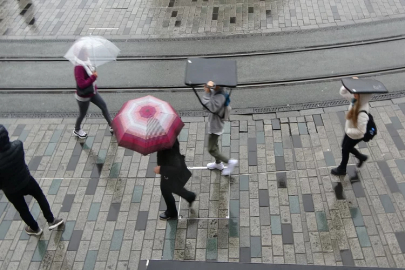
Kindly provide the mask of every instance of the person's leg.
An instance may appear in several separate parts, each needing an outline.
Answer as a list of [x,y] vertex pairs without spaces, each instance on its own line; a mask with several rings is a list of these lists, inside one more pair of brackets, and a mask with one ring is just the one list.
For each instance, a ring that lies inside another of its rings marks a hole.
[[219,164],[221,161],[225,163],[228,163],[229,159],[221,154],[219,149],[218,142],[220,136],[215,134],[209,134],[208,145],[208,150],[211,155],[215,158],[217,164]]
[[108,124],[110,127],[112,122],[111,117],[106,104],[105,102],[99,93],[98,92],[91,98],[91,102],[101,109],[102,113]]
[[34,231],[38,231],[39,229],[38,223],[37,223],[33,217],[30,212],[27,204],[24,198],[24,196],[21,192],[17,192],[17,193],[10,194],[6,193],[5,194],[9,201],[13,204],[15,208],[19,213],[23,221]]
[[167,180],[162,177],[161,180],[160,186],[161,192],[166,204],[167,208],[167,209],[165,212],[168,217],[177,217],[177,215],[178,215],[175,201],[170,184],[169,180]]
[[337,175],[345,175],[350,153],[352,152],[354,147],[359,141],[360,140],[354,140],[349,137],[345,134],[342,144],[342,159],[340,165],[336,168],[331,171],[332,174]]
[[49,204],[42,190],[36,180],[32,177],[31,177],[29,185],[29,189],[27,191],[27,195],[30,195],[34,197],[37,201],[42,211],[44,216],[48,223],[53,223],[54,221],[54,217]]
[[80,101],[76,101],[78,102],[79,110],[79,115],[76,121],[75,127],[75,131],[79,131],[81,128],[81,124],[83,120],[87,113],[89,107],[90,101],[86,101],[84,102]]
[[184,188],[182,188],[176,192],[175,193],[184,199],[189,203],[193,203],[196,198],[196,194],[188,190],[183,187]]

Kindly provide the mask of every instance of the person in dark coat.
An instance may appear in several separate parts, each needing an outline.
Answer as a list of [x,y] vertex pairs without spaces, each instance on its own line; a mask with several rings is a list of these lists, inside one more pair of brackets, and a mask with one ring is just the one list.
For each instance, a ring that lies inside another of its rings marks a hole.
[[22,142],[18,140],[11,142],[9,140],[8,132],[4,126],[0,124],[0,187],[9,201],[13,204],[15,208],[19,213],[22,219],[27,225],[25,228],[26,233],[30,235],[41,235],[43,231],[38,225],[31,214],[24,198],[25,195],[31,195],[36,199],[48,223],[50,231],[64,223],[63,219],[55,219],[52,213],[48,202],[42,190],[36,180],[31,175],[25,161],[25,156]]
[[157,167],[155,167],[154,172],[161,175],[161,184],[160,184],[162,195],[167,205],[167,209],[164,213],[160,214],[160,219],[164,220],[177,219],[178,217],[178,212],[176,206],[174,197],[172,193],[174,193],[184,198],[190,205],[196,200],[196,194],[184,188],[184,185],[190,177],[191,175],[185,164],[184,158],[181,154],[178,140],[177,139],[171,149],[162,150],[157,152]]

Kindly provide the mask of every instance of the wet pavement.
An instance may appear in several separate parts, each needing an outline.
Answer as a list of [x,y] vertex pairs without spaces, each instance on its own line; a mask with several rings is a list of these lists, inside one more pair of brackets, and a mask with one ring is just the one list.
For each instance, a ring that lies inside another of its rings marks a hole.
[[405,2],[401,0],[385,1],[387,2],[364,0],[314,1],[256,0],[252,1],[236,0],[225,1],[221,0],[151,0],[109,1],[103,0],[85,1],[68,1],[64,0],[48,1],[14,0],[4,0],[0,6],[0,39],[7,39],[49,39],[71,37],[82,35],[102,35],[108,37],[149,38],[197,37],[208,36],[275,32],[282,31],[310,29],[341,25],[347,25],[384,19],[403,17],[405,13]]
[[115,138],[110,135],[104,119],[87,118],[83,128],[90,134],[86,141],[79,141],[71,134],[75,119],[69,118],[20,119],[14,118],[0,119],[0,123],[6,125],[12,137],[23,141],[30,170],[41,185],[56,215],[66,220],[66,227],[53,231],[48,231],[37,203],[29,197],[31,211],[45,230],[40,238],[27,236],[23,231],[24,224],[3,194],[0,200],[0,269],[145,269],[147,260],[180,260],[290,264],[365,266],[397,268],[405,268],[405,99],[372,102],[372,112],[378,128],[378,134],[372,142],[359,144],[360,151],[371,157],[354,179],[356,160],[350,159],[349,175],[343,178],[331,176],[329,172],[340,160],[340,150],[346,106],[302,111],[293,111],[275,114],[233,115],[221,138],[222,151],[241,162],[231,178],[222,176],[216,171],[209,171],[203,168],[211,159],[205,148],[207,123],[203,117],[184,118],[186,125],[179,137],[188,165],[193,168],[193,177],[186,186],[199,194],[191,210],[184,201],[179,201],[181,219],[177,221],[159,221],[158,214],[166,208],[160,194],[159,180],[153,172],[157,157],[140,155],[117,146]]

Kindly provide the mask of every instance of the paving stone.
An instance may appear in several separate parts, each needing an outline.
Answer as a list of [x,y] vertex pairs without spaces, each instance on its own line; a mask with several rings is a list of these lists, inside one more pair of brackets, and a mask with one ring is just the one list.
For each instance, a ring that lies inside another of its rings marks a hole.
[[282,233],[281,220],[280,216],[272,216],[270,217],[271,221],[271,230],[273,235],[281,235]]
[[69,244],[67,250],[70,251],[77,251],[79,247],[83,232],[82,230],[74,230],[70,238]]
[[303,194],[302,196],[303,200],[304,210],[306,212],[313,212],[315,211],[314,206],[312,195],[313,194]]
[[323,152],[326,163],[326,166],[331,167],[332,167],[336,166],[335,159],[332,152],[328,151],[324,152]]
[[138,230],[145,230],[146,228],[148,216],[149,211],[139,211],[137,219],[137,221],[135,229]]
[[88,250],[87,253],[83,268],[83,270],[88,270],[95,269],[96,261],[98,253],[96,250]]
[[95,221],[97,220],[101,205],[101,203],[92,203],[88,214],[87,219],[89,221]]
[[269,205],[269,194],[268,190],[259,190],[259,206],[262,207],[268,207]]
[[395,209],[389,196],[389,195],[384,194],[386,195],[380,195],[380,199],[386,213],[395,213]]
[[292,214],[299,214],[301,213],[300,208],[299,200],[298,196],[289,196],[289,200],[290,212]]
[[395,234],[399,245],[402,252],[403,253],[405,253],[405,232],[396,232]]
[[66,194],[66,195],[63,201],[61,210],[59,211],[64,212],[69,212],[71,209],[73,202],[74,202],[75,194]]
[[47,251],[48,241],[43,240],[39,240],[36,248],[32,258],[31,261],[36,262],[41,262],[44,258]]
[[282,238],[283,244],[294,244],[293,235],[292,225],[290,224],[282,224]]
[[262,257],[261,240],[261,238],[259,237],[251,237],[251,245],[250,250],[251,248],[251,253],[250,257],[253,258],[258,258]]
[[341,250],[340,253],[342,260],[343,265],[350,266],[355,266],[354,260],[352,254],[350,250]]
[[241,247],[239,252],[240,254],[240,256],[239,261],[245,263],[250,263],[251,261],[251,251],[249,247]]
[[248,191],[249,189],[249,176],[247,175],[243,175],[239,176],[239,183],[240,181],[239,186],[241,191]]
[[323,212],[315,212],[316,216],[318,231],[323,232],[327,232],[328,230],[329,232],[328,223],[326,219],[326,214]]
[[218,249],[217,238],[207,238],[207,252],[206,259],[209,260],[216,260],[218,256]]
[[280,144],[279,142],[275,142],[274,145],[274,152],[276,157],[280,157],[284,156],[284,152],[283,145],[280,141]]
[[370,247],[371,245],[369,237],[367,233],[367,231],[365,227],[356,227],[356,231],[359,239],[360,245],[363,247]]
[[358,227],[364,226],[365,225],[364,222],[363,217],[359,208],[350,208],[350,212],[355,226]]

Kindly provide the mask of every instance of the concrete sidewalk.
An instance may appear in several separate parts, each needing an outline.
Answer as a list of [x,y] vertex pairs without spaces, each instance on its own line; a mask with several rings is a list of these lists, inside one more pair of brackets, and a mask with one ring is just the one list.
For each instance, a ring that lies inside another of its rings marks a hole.
[[[24,223],[3,194],[0,199],[0,269],[145,269],[146,260],[161,259],[288,264],[341,265],[405,268],[405,98],[391,101],[373,102],[371,111],[378,126],[378,135],[372,142],[359,144],[361,152],[371,157],[360,171],[360,182],[351,183],[348,176],[341,179],[330,175],[330,169],[340,162],[340,150],[346,106],[305,111],[294,111],[276,114],[234,115],[227,125],[221,140],[223,152],[240,160],[239,167],[231,178],[221,176],[219,172],[195,168],[187,187],[199,194],[191,212],[186,203],[180,202],[181,220],[166,222],[158,220],[158,214],[166,208],[161,197],[159,181],[152,172],[157,160],[154,155],[144,156],[118,147],[115,138],[109,135],[104,119],[87,119],[84,128],[90,135],[82,144],[71,134],[75,119],[0,119],[8,128],[13,139],[23,140],[29,169],[40,183],[55,214],[67,220],[64,230],[54,231],[45,230],[41,238],[29,237],[23,232]],[[184,118],[186,125],[179,137],[189,167],[203,167],[212,159],[206,151],[205,118]],[[43,228],[46,224],[37,203],[29,198],[32,213]]]

